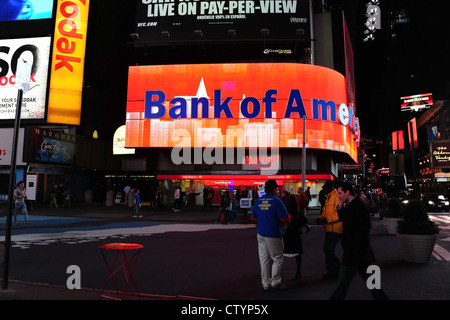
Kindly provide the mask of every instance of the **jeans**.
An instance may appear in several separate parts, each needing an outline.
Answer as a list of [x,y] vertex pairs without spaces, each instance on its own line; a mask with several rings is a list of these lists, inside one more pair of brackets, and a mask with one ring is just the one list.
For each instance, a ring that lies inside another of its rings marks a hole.
[[[330,299],[333,300],[343,300],[346,295],[351,282],[358,272],[366,284],[369,276],[367,273],[367,266],[342,266],[340,270],[339,279],[337,287],[333,293]],[[375,300],[390,300],[382,289],[370,289],[372,295]]]
[[[257,236],[259,257],[261,269],[261,273],[262,285],[264,288],[273,287],[281,284],[281,275],[283,264],[283,249],[284,247],[282,238],[270,237],[265,237],[258,234]],[[271,261],[273,262],[271,268],[270,265]]]
[[25,218],[25,221],[29,222],[28,221],[28,215],[27,208],[25,202],[17,202],[15,203],[14,212],[14,220],[16,224],[17,222],[17,215],[18,211],[21,211]]
[[342,235],[337,233],[329,232],[325,232],[325,241],[323,246],[323,250],[325,255],[326,269],[328,274],[333,275],[338,275],[341,264],[335,253],[335,249]]

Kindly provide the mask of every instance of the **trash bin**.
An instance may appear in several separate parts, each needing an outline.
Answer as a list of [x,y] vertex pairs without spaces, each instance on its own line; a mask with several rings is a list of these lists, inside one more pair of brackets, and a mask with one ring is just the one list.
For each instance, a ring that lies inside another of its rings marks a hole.
[[113,190],[109,190],[108,192],[107,190],[106,199],[106,205],[107,207],[111,207],[114,206],[114,198],[115,194]]
[[93,198],[94,194],[92,190],[86,190],[85,193],[85,203],[88,204],[92,204],[93,202]]
[[122,193],[120,192],[118,192],[115,197],[115,204],[119,204],[121,203]]
[[131,190],[128,194],[128,206],[130,207],[134,207],[134,197],[135,193],[132,191]]

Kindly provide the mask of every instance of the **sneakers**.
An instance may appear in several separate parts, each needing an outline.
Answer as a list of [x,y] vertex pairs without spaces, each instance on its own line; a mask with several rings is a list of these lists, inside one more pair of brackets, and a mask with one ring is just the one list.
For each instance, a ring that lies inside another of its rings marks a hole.
[[[16,225],[19,225],[19,222],[17,221],[16,220],[14,224]],[[26,220],[25,222],[26,224],[30,224],[29,220]]]
[[269,286],[271,287],[267,286],[263,286],[263,290],[265,291],[269,291],[271,288],[274,289],[283,290],[287,288],[287,285],[283,283],[278,283],[280,284]]
[[280,283],[274,286],[272,284],[272,288],[280,290],[283,290],[287,288],[287,285],[283,283]]

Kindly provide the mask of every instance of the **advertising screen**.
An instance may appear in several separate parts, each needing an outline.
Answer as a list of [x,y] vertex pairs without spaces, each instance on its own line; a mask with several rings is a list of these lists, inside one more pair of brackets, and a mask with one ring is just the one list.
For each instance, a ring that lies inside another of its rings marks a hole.
[[425,108],[431,108],[429,107],[433,105],[433,102],[432,93],[428,93],[424,94],[421,94],[401,97],[401,111],[418,111]]
[[303,117],[306,116],[306,144],[308,148],[327,149],[346,153],[356,161],[357,157],[356,137],[359,130],[359,125],[352,108],[347,107],[347,99],[345,79],[340,73],[330,69],[312,65],[284,63],[257,63],[253,64],[215,64],[181,65],[137,66],[130,67],[129,75],[126,123],[126,147],[199,147],[216,146],[230,148],[244,147],[293,148],[303,147]]
[[22,1],[0,0],[0,21],[13,21],[26,20],[49,19],[52,17],[53,8],[53,4],[54,0],[26,0]]
[[31,38],[0,40],[0,120],[7,120],[14,119],[17,103],[17,89],[15,85],[15,75],[19,58],[23,59],[32,64],[32,68],[30,82],[30,90],[23,94],[21,119],[45,119],[46,96],[48,77],[48,71],[51,41],[51,37],[39,37],[37,38]]
[[51,76],[47,121],[50,123],[59,123],[76,125],[80,125],[81,105],[86,42],[89,8],[89,0],[77,2],[58,0],[57,7],[52,57]]
[[145,0],[138,0],[137,5],[135,29],[141,41],[153,43],[168,41],[186,41],[194,39],[212,40],[235,39],[247,40],[264,38],[271,39],[310,39],[309,0],[244,0],[232,1],[190,0],[186,1],[180,0],[161,1]]

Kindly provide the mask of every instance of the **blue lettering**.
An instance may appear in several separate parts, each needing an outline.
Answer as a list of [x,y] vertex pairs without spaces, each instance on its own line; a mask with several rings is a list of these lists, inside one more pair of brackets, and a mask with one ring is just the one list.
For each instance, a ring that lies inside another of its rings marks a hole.
[[[158,119],[162,118],[165,114],[166,109],[165,108],[163,104],[165,100],[165,93],[162,91],[146,91],[145,99],[145,103],[144,118],[151,119]],[[156,107],[158,111],[154,114],[153,110],[154,107]],[[153,100],[153,96],[157,96],[157,100]]]
[[[303,118],[303,116],[307,116],[306,113],[302,98],[299,90],[297,89],[292,89],[290,93],[285,113],[284,118],[290,118],[292,112],[296,112],[298,113],[300,118]],[[294,105],[294,101],[296,105],[295,107]]]
[[[246,97],[241,103],[241,112],[245,118],[247,118],[251,119],[255,118],[259,115],[260,111],[260,105],[259,100],[253,97]],[[253,104],[253,112],[251,113],[249,113],[248,108],[248,104],[251,103]]]
[[232,97],[228,97],[223,101],[225,102],[221,103],[221,90],[215,90],[214,93],[214,118],[221,118],[221,114],[223,110],[227,118],[233,118],[233,117],[232,113],[228,104],[231,101]]
[[[170,103],[175,105],[169,110],[169,117],[172,119],[183,118],[187,118],[187,106],[186,101],[184,98],[178,97],[171,100]],[[179,103],[178,106],[174,104]]]
[[204,97],[199,98],[195,98],[195,97],[191,99],[191,118],[198,118],[198,104],[201,103],[202,107],[202,118],[208,118],[209,116],[209,103],[208,99]]
[[328,109],[330,109],[330,119],[329,121],[336,122],[336,105],[334,101],[326,101],[323,99],[312,99],[313,109],[313,119],[318,120],[320,119],[319,114],[319,105],[321,108],[322,113],[321,120],[323,120],[328,121]]
[[265,118],[272,118],[272,102],[276,102],[276,98],[272,97],[272,95],[276,95],[277,94],[277,90],[271,89],[266,91],[266,94],[262,101],[265,105]]

